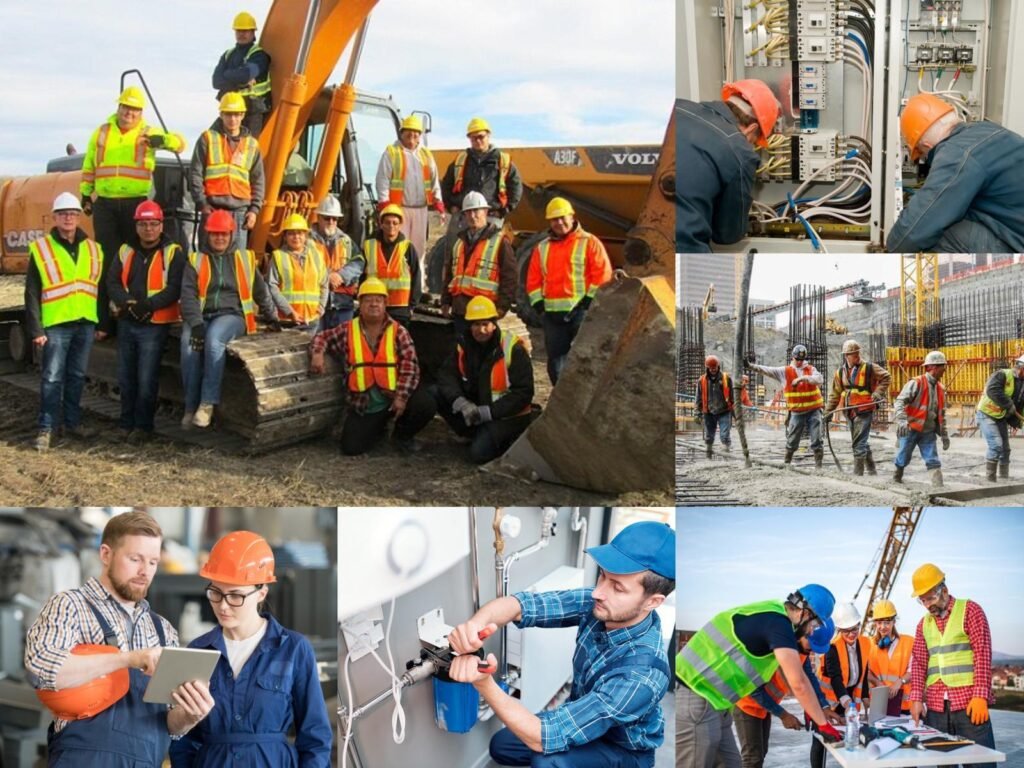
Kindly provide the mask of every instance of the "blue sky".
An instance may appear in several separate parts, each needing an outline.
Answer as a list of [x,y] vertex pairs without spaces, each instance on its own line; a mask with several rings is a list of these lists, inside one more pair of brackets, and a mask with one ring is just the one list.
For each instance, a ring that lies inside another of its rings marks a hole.
[[[380,0],[371,21],[357,77],[358,88],[392,95],[405,112],[424,109],[433,115],[432,147],[463,146],[465,122],[474,114],[489,118],[497,145],[547,144],[660,143],[674,102],[674,3],[670,0],[624,3],[613,0],[559,0],[555,3],[516,3],[499,0]],[[112,113],[121,71],[136,67],[143,72],[170,127],[183,133],[190,143],[217,115],[209,78],[220,53],[234,43],[230,23],[237,10],[249,10],[261,25],[271,0],[242,3],[176,0],[167,4],[121,0],[56,0],[46,3],[0,2],[0,24],[6,43],[0,47],[0,82],[4,82],[3,117],[0,121],[0,176],[41,172],[48,159],[61,155],[69,141],[83,151],[92,130]],[[347,53],[331,82],[341,81]]]
[[[793,589],[809,582],[820,582],[830,589],[840,602],[853,597],[887,531],[892,515],[891,508],[788,508],[744,509],[680,509],[677,513],[677,551],[678,627],[689,629],[700,628],[715,612],[761,599],[784,599]],[[945,572],[952,595],[976,600],[989,616],[994,650],[1024,657],[1024,549],[1024,508],[926,508],[891,595],[898,609],[898,629],[912,633],[924,610],[911,596],[911,574],[921,564],[932,561]],[[855,605],[864,615],[873,572]],[[799,498],[799,488],[794,486],[793,495]]]

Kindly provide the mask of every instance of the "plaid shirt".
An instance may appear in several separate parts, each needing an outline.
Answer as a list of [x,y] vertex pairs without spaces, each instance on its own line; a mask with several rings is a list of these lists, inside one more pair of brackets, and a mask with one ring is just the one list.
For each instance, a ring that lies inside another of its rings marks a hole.
[[[917,626],[912,652],[910,701],[924,701],[930,712],[942,712],[944,698],[950,701],[950,711],[960,711],[966,709],[970,699],[977,697],[985,699],[990,706],[995,703],[992,687],[992,648],[989,624],[982,608],[976,603],[968,600],[964,617],[964,629],[969,638],[974,658],[974,683],[970,686],[949,688],[940,680],[925,689],[929,654],[923,633],[923,618]],[[935,619],[939,631],[943,633],[957,599],[951,597],[946,616]]]
[[520,592],[514,595],[521,605],[522,619],[515,624],[520,627],[559,627],[578,626],[573,665],[573,684],[569,701],[556,709],[539,713],[543,754],[551,754],[601,739],[610,729],[620,726],[609,738],[620,746],[636,751],[653,750],[664,741],[664,721],[659,703],[667,690],[669,679],[667,674],[653,667],[634,667],[625,675],[598,675],[587,693],[583,693],[595,672],[614,671],[615,666],[638,654],[655,654],[665,657],[662,645],[660,620],[654,611],[637,625],[608,631],[593,615],[592,588],[539,593]]
[[[396,392],[395,399],[407,402],[409,398],[420,382],[420,372],[418,360],[412,338],[407,329],[388,317],[385,322],[396,325],[395,332],[396,353],[398,359]],[[348,339],[349,322],[345,322],[340,325],[315,335],[311,345],[311,353],[317,354],[326,352],[336,357],[346,365],[348,360]],[[348,391],[348,400],[351,408],[358,414],[366,413],[370,398],[369,393]],[[385,336],[383,329],[376,344]],[[374,352],[378,349],[375,345]]]

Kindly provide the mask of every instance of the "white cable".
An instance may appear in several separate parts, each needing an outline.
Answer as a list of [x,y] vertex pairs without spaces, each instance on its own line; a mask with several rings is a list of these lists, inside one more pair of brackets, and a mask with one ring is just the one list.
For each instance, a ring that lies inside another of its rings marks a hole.
[[349,671],[349,667],[351,656],[351,650],[349,650],[345,659],[343,672],[346,691],[348,720],[345,736],[342,746],[342,757],[341,768],[347,768],[348,747],[352,734],[354,722],[352,716],[354,703],[353,702]]

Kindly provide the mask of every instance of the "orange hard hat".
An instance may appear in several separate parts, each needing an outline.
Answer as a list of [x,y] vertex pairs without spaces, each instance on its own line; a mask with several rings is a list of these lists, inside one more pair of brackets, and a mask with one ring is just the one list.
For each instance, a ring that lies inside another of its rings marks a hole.
[[217,209],[210,214],[206,222],[206,231],[209,233],[233,233],[235,230],[235,221],[233,215],[228,211],[221,209]]
[[212,549],[208,560],[198,574],[203,577],[213,581],[239,586],[245,586],[274,583],[276,579],[274,575],[274,556],[270,547],[264,538],[255,533],[243,530],[230,533],[218,540]]
[[911,152],[911,159],[916,162],[921,154],[917,147],[920,140],[927,130],[939,119],[954,110],[953,106],[939,97],[929,93],[919,93],[909,99],[900,116],[900,125],[901,133]]
[[719,359],[713,355],[708,355],[705,360],[705,366],[710,369],[714,370],[718,368],[720,364]]
[[780,109],[779,103],[771,89],[762,80],[752,79],[747,79],[724,84],[720,96],[724,102],[733,96],[738,96],[750,104],[761,130],[761,136],[758,142],[759,146],[767,147],[767,138],[774,132],[776,123],[779,117]]
[[[129,687],[129,672],[127,668],[123,668],[95,678],[79,686],[57,690],[38,690],[37,695],[40,700],[59,720],[78,720],[92,717],[113,705],[127,694]],[[72,654],[81,656],[101,654],[115,654],[121,652],[117,647],[106,645],[80,644],[71,649]]]
[[151,200],[145,200],[137,206],[134,215],[134,220],[154,220],[163,221],[164,217],[163,211],[160,205]]

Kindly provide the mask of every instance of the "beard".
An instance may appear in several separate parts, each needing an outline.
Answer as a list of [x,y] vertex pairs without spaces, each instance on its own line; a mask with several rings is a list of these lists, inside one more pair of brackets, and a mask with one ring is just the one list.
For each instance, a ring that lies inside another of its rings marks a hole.
[[129,602],[138,602],[144,598],[148,591],[148,583],[144,586],[139,586],[128,581],[120,581],[114,575],[111,569],[108,569],[107,574],[108,578],[115,593],[122,599]]
[[642,609],[638,606],[631,609],[623,609],[620,613],[616,614],[611,613],[607,607],[603,604],[594,603],[592,610],[594,617],[603,622],[622,623],[631,621],[635,619],[643,613]]

